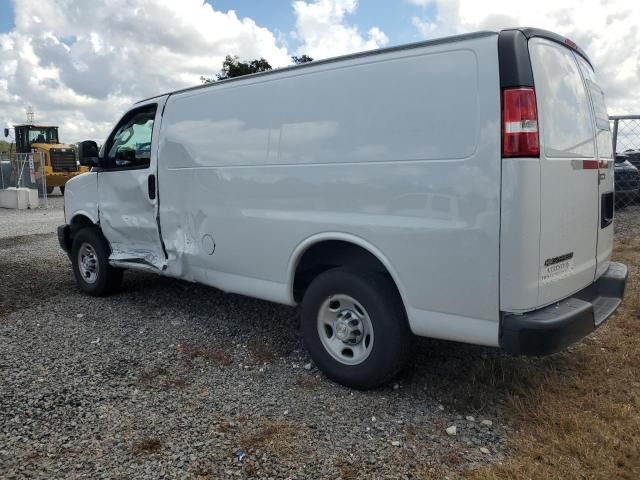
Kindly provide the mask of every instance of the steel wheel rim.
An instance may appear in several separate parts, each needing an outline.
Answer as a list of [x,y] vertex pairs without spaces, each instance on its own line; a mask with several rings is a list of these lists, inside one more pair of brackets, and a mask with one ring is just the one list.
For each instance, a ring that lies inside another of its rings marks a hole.
[[80,273],[84,281],[91,284],[95,283],[98,277],[99,271],[99,267],[97,255],[92,245],[88,243],[83,243],[80,247],[78,253],[78,264]]
[[344,294],[336,294],[327,298],[320,307],[317,319],[317,331],[322,344],[326,351],[336,360],[346,365],[357,365],[365,361],[369,356],[373,347],[374,339],[373,327],[369,315],[362,305],[351,296]]

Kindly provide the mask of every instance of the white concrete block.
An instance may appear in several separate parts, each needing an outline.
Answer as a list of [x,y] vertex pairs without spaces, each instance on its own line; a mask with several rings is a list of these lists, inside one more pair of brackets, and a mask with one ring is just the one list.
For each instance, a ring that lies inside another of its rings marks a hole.
[[38,208],[38,191],[34,189],[11,187],[0,191],[0,208],[21,209],[34,208]]

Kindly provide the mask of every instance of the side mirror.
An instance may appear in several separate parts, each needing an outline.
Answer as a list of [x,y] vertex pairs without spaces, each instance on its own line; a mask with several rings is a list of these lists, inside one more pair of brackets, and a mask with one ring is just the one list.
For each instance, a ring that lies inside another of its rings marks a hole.
[[81,166],[91,167],[95,167],[99,166],[99,151],[96,141],[87,140],[79,143],[79,162]]
[[6,139],[9,135],[9,128],[4,128],[4,136]]

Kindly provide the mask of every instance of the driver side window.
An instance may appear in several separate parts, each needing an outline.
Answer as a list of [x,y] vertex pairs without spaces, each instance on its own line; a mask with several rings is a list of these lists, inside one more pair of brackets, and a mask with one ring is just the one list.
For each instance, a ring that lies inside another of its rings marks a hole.
[[106,157],[108,168],[113,169],[147,168],[150,164],[152,133],[157,105],[153,104],[129,112],[121,122],[110,139],[108,145]]

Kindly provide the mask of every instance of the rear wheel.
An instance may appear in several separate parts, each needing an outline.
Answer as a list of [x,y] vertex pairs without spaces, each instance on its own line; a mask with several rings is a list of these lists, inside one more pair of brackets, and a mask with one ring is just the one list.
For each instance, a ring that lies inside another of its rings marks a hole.
[[95,227],[86,227],[76,233],[73,239],[71,257],[73,270],[77,285],[84,292],[93,296],[102,296],[110,294],[119,289],[122,281],[122,270],[110,266],[108,260],[110,253],[109,245],[100,231]]
[[347,386],[360,389],[374,388],[387,382],[403,368],[410,356],[411,337],[402,303],[391,280],[382,274],[358,272],[338,267],[321,274],[309,286],[304,296],[302,306],[302,332],[308,350],[314,362],[332,380]]
[[65,186],[60,186],[59,188],[60,190],[60,192],[63,196],[65,191]]
[[48,195],[52,194],[54,189],[54,187],[46,187],[46,191]]

